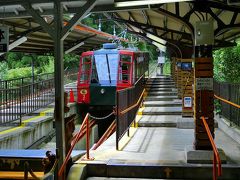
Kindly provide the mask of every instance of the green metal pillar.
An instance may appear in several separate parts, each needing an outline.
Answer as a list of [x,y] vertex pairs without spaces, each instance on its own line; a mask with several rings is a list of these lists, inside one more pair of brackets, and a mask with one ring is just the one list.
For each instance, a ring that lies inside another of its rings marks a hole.
[[63,13],[63,9],[62,5],[59,0],[54,2],[54,26],[55,32],[53,37],[54,41],[54,56],[55,60],[54,60],[55,82],[55,114],[56,136],[56,143],[57,153],[59,160],[57,169],[59,170],[61,166],[62,165],[66,155],[65,152],[65,138],[64,117],[64,77],[63,56],[63,41],[61,37],[62,30],[63,26],[63,21],[62,17]]

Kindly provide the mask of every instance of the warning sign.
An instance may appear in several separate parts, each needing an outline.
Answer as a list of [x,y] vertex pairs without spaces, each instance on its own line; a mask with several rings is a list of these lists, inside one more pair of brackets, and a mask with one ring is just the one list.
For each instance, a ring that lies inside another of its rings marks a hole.
[[5,26],[1,26],[0,29],[0,52],[6,52],[8,51],[9,39],[9,27]]
[[196,78],[196,90],[213,90],[213,78]]

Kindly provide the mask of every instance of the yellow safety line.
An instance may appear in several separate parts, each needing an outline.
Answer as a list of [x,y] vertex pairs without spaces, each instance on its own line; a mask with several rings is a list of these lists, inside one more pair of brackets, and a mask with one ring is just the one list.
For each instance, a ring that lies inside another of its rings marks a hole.
[[53,108],[40,112],[40,115],[36,116],[32,118],[30,118],[26,120],[23,121],[21,125],[21,126],[5,130],[1,132],[0,131],[0,135],[6,134],[22,128],[26,126],[24,125],[28,122],[38,119],[40,117],[45,116],[46,112],[49,112],[53,110]]
[[9,133],[18,129],[23,128],[21,126],[19,127],[17,127],[5,130],[1,132],[0,131],[0,135]]
[[142,112],[139,116],[139,113],[143,111],[144,107],[143,105],[139,110],[135,119],[135,126],[134,128],[134,123],[132,123],[129,129],[129,134],[131,131],[131,134],[129,138],[126,133],[122,138],[119,143],[119,147],[120,151],[124,149],[129,142],[131,138],[132,137],[133,137],[136,132],[136,131],[138,127],[138,123],[142,116]]

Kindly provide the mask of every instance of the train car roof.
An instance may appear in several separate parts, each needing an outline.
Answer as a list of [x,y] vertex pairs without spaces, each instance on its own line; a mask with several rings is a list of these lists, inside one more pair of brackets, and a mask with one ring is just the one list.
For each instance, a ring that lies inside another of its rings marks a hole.
[[140,51],[136,48],[119,48],[116,44],[110,43],[105,43],[104,45],[103,43],[103,48],[93,51],[84,52],[83,54],[88,54],[93,53],[94,55],[101,54],[118,54],[120,51],[132,53],[149,53],[146,51]]
[[102,49],[94,51],[94,55],[99,54],[117,54],[119,51],[119,49]]
[[118,52],[123,51],[133,53],[149,53],[146,51],[140,51],[132,49],[124,49],[119,48],[115,49],[101,49],[94,51],[94,54],[111,54],[120,53]]

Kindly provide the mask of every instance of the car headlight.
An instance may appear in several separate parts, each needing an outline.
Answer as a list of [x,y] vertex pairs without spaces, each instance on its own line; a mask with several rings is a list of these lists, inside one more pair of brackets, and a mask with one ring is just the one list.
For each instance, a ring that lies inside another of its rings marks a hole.
[[100,91],[102,95],[103,94],[105,93],[105,89],[101,89]]

